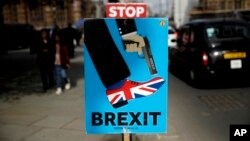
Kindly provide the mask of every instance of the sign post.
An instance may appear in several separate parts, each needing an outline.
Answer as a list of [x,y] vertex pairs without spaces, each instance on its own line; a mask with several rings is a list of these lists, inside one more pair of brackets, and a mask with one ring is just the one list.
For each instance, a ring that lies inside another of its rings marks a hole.
[[123,140],[121,141],[132,141],[132,135],[129,133],[124,133],[122,134],[122,138]]
[[146,5],[112,3],[107,5],[106,13],[109,18],[99,19],[90,19],[85,21],[84,28],[85,37],[84,46],[85,50],[84,55],[85,100],[86,122],[86,132],[89,134],[122,134],[122,141],[132,141],[132,134],[141,133],[167,133],[167,111],[168,61],[168,49],[167,45],[168,25],[168,20],[165,18],[143,18],[147,10],[141,7]]

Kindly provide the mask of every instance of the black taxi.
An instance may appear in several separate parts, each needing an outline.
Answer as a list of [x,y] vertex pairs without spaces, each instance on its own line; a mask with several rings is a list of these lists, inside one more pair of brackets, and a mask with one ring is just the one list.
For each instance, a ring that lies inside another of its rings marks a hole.
[[178,33],[177,48],[171,48],[169,55],[169,66],[172,71],[180,71],[187,76],[189,84],[202,84],[202,83],[215,78],[226,78],[230,80],[230,78],[238,78],[240,79],[250,75],[250,24],[243,20],[235,19],[221,18],[223,19],[207,19],[195,20],[190,22],[186,24],[181,27]]

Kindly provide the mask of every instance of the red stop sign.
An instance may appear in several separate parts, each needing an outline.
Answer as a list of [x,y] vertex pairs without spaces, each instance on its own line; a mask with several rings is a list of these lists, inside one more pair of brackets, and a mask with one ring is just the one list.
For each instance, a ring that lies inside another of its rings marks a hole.
[[147,16],[147,5],[144,3],[108,3],[106,6],[106,17],[111,18],[143,18]]

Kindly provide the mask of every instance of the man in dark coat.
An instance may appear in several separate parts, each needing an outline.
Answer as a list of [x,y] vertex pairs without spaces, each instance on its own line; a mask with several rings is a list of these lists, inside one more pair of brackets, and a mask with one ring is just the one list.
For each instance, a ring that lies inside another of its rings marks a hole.
[[54,82],[53,75],[53,66],[54,68],[53,59],[53,51],[52,45],[49,39],[48,32],[45,30],[47,29],[42,29],[41,31],[37,45],[37,63],[40,71],[41,79],[43,84],[43,88],[44,92],[48,91],[46,90],[53,86]]
[[72,28],[72,25],[69,23],[67,28],[63,29],[62,32],[63,36],[63,40],[65,43],[68,49],[69,57],[72,58],[75,56],[74,48],[75,48],[74,40],[77,40],[77,33],[78,33],[76,29]]

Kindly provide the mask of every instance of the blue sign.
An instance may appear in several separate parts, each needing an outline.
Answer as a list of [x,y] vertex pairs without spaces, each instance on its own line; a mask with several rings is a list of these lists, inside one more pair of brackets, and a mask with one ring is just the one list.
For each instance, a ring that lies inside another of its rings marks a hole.
[[85,80],[84,85],[86,132],[89,134],[109,134],[132,133],[167,133],[167,127],[168,75],[168,47],[167,42],[168,36],[168,20],[165,18],[149,18],[127,19],[90,19],[85,21],[84,28],[84,76]]

